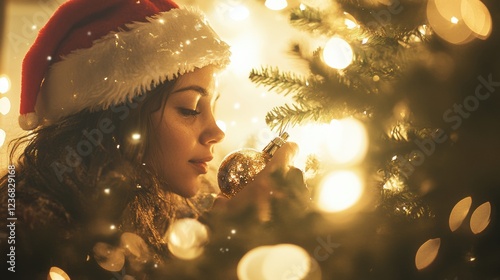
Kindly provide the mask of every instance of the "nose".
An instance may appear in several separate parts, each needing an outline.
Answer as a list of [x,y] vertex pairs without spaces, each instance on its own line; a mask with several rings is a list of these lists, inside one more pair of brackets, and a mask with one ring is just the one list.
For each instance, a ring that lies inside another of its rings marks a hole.
[[211,118],[211,121],[210,121],[208,126],[204,132],[201,137],[201,142],[204,144],[215,144],[219,143],[225,138],[225,134],[224,132],[218,125],[214,118]]

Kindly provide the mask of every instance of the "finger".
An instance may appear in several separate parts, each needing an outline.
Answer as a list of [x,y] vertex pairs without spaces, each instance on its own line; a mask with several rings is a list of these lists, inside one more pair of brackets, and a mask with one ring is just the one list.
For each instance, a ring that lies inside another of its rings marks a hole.
[[267,171],[272,172],[281,169],[287,169],[288,166],[293,165],[293,160],[299,150],[299,148],[297,144],[293,142],[286,142],[277,150],[270,161],[266,167]]

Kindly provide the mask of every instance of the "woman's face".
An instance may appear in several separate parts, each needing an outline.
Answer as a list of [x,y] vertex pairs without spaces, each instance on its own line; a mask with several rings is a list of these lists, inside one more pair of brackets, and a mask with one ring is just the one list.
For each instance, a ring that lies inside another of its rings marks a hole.
[[166,181],[168,190],[185,197],[190,197],[196,194],[201,184],[201,175],[208,173],[208,162],[213,159],[213,151],[214,145],[220,142],[225,136],[224,132],[217,126],[214,116],[214,105],[216,100],[214,70],[213,66],[208,66],[183,75],[179,78],[167,100],[163,110],[155,111],[152,116],[154,131],[152,149],[148,152],[154,160],[154,164],[158,170],[160,177]]

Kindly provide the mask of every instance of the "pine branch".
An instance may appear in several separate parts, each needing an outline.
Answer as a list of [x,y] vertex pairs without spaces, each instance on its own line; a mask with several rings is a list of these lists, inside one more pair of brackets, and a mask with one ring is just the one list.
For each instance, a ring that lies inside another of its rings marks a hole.
[[323,19],[327,16],[318,9],[307,6],[306,5],[305,9],[296,8],[291,11],[290,16],[290,23],[294,26],[308,32],[313,33],[317,33],[325,35],[331,35],[332,27]]
[[388,191],[384,191],[383,198],[378,208],[383,210],[390,216],[413,220],[421,218],[433,218],[434,216],[428,205],[425,204],[417,195],[410,191],[404,189],[404,191],[395,193]]
[[399,41],[401,45],[408,47],[417,46],[420,44],[424,43],[428,43],[430,40],[430,33],[429,29],[430,28],[425,25],[423,25],[418,27],[411,30],[401,30],[397,35],[396,33],[394,37]]
[[251,81],[259,85],[267,86],[270,90],[274,90],[285,95],[286,96],[292,93],[299,92],[311,92],[313,89],[320,81],[313,76],[306,78],[297,75],[293,73],[285,72],[280,72],[278,68],[268,67],[264,67],[260,70],[252,69],[249,77]]
[[272,129],[278,128],[278,131],[289,126],[312,122],[327,123],[334,119],[338,119],[352,115],[356,112],[349,108],[344,103],[332,104],[327,103],[320,106],[308,102],[306,103],[302,103],[286,104],[282,106],[273,108],[272,110],[268,112],[265,119],[268,126]]
[[290,104],[285,104],[285,105],[278,107],[273,108],[272,110],[267,113],[265,120],[268,125],[271,129],[276,129],[277,127],[280,132],[284,127],[291,125],[293,126],[304,122],[305,121],[316,121],[319,117],[317,113],[319,108],[307,108],[301,107],[296,104],[288,105]]

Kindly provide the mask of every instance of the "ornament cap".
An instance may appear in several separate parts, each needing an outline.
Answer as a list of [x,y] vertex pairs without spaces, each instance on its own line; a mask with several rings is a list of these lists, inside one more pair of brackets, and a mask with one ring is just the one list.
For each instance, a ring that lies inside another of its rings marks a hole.
[[279,148],[285,143],[289,136],[290,135],[286,132],[284,132],[279,135],[281,136],[276,137],[263,149],[263,153],[265,153],[269,158],[270,159]]

